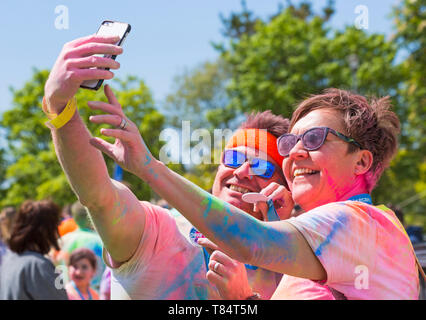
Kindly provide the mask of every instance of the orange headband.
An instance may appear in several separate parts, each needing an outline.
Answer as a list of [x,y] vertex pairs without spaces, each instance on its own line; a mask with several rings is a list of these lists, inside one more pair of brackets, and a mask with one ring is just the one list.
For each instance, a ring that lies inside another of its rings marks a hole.
[[281,167],[284,158],[278,153],[277,144],[277,138],[265,129],[240,129],[233,135],[226,145],[224,149],[236,148],[234,147],[243,146],[249,147],[265,152],[269,156]]

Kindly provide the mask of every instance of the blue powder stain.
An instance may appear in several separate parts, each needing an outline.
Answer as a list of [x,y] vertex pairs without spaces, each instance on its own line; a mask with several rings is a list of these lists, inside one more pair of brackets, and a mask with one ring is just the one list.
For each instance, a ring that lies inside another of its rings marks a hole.
[[182,271],[181,275],[167,288],[159,298],[160,300],[164,300],[168,298],[173,292],[183,287],[187,286],[186,292],[184,294],[184,299],[207,299],[208,292],[205,288],[209,285],[206,279],[204,287],[202,284],[197,288],[194,282],[194,278],[198,272],[203,269],[204,258],[200,250],[200,253],[196,254],[193,258],[186,266]]
[[150,167],[149,171],[154,177],[156,180],[158,178],[158,174],[154,172],[155,171],[151,168]]
[[225,216],[224,219],[224,225],[223,223],[224,227],[227,226],[229,218],[229,216]]
[[150,164],[151,160],[151,159],[147,154],[146,157],[147,160],[144,164],[144,166],[146,166]]
[[234,235],[240,235],[240,229],[237,224],[235,224],[231,225],[228,229],[228,232],[233,234]]
[[343,216],[338,217],[336,222],[334,223],[330,232],[326,238],[318,247],[315,251],[315,255],[318,256],[320,256],[322,254],[323,250],[330,242],[338,230],[342,228],[346,223],[347,222],[347,218],[346,215],[341,215]]

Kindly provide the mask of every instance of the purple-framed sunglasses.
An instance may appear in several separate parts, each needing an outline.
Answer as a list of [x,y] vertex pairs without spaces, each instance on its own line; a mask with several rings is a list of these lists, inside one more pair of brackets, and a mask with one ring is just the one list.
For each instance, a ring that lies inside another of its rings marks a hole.
[[284,134],[280,136],[277,140],[277,146],[279,154],[284,157],[287,157],[292,149],[297,143],[300,139],[303,145],[306,150],[311,151],[319,149],[324,143],[328,134],[331,133],[338,137],[346,142],[351,143],[362,149],[361,145],[352,138],[348,137],[343,134],[332,129],[327,127],[314,127],[299,135],[291,134]]

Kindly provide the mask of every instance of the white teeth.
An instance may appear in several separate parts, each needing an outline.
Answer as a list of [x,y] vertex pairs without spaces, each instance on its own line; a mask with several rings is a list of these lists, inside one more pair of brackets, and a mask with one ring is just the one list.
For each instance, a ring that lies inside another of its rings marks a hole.
[[243,194],[249,192],[249,190],[245,188],[240,187],[235,185],[230,185],[230,187],[229,187],[231,190],[239,192]]
[[298,175],[309,174],[315,173],[318,172],[310,169],[305,168],[302,168],[294,170],[294,175],[293,173],[294,177],[300,176]]

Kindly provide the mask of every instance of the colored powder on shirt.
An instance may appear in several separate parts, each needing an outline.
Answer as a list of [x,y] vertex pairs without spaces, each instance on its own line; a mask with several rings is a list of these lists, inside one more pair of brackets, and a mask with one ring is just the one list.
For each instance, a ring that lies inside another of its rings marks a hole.
[[340,215],[342,216],[336,217],[337,221],[333,223],[332,228],[330,232],[327,236],[326,238],[319,246],[316,250],[315,253],[316,256],[320,256],[322,254],[322,250],[328,245],[338,230],[342,228],[347,222],[347,217],[344,215]]

